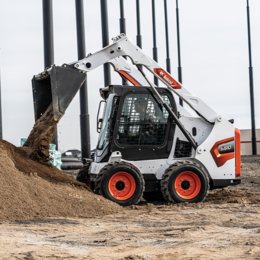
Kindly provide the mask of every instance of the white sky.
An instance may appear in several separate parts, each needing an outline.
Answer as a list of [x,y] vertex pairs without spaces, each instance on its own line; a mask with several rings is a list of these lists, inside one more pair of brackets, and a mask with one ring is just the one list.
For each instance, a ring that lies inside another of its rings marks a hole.
[[[181,45],[183,76],[183,84],[191,93],[200,97],[216,111],[228,119],[234,118],[237,128],[251,128],[250,113],[248,67],[247,30],[246,19],[246,0],[179,0],[181,35]],[[33,102],[32,98],[31,81],[32,76],[43,70],[42,0],[0,0],[0,61],[2,94],[3,138],[19,146],[21,137],[27,137],[34,123]],[[54,18],[55,64],[68,63],[77,59],[75,11],[75,0],[53,0]],[[260,0],[250,0],[252,43],[255,99],[256,127],[260,128],[260,26]],[[76,96],[58,127],[60,150],[80,148],[79,131],[79,107],[78,96]],[[100,14],[100,0],[85,0],[86,52],[93,52],[102,48]],[[100,68],[88,73],[89,107],[91,123],[91,147],[95,147],[97,139],[96,128],[96,116],[99,99],[99,88],[103,86],[103,70]],[[152,31],[151,0],[141,0],[141,29],[143,37],[143,51],[152,57]],[[172,75],[177,78],[177,49],[176,45],[175,0],[168,0],[168,10]],[[159,58],[159,64],[165,68],[165,40],[163,0],[156,0],[157,32],[157,42]],[[125,0],[126,32],[132,42],[136,41],[136,27],[135,0]],[[109,24],[109,33],[111,38],[119,33],[119,0],[108,0]],[[115,76],[112,83],[121,83],[120,77]]]

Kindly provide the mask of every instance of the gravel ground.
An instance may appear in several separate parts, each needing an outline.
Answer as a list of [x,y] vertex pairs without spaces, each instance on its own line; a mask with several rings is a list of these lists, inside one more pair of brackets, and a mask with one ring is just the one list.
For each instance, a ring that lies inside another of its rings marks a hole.
[[0,259],[123,259],[127,260],[138,259],[260,259],[260,157],[248,157],[243,159],[242,169],[243,175],[242,185],[211,191],[205,202],[196,204],[180,204],[148,203],[144,201],[137,206],[133,206],[113,214],[91,218],[44,218],[32,221],[28,220],[4,223],[0,224]]

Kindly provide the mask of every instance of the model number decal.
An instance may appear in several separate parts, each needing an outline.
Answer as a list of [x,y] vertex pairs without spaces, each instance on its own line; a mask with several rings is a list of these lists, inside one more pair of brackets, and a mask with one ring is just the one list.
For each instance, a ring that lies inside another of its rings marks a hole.
[[219,153],[221,154],[234,152],[234,141],[232,141],[227,143],[221,144],[219,145],[218,148]]

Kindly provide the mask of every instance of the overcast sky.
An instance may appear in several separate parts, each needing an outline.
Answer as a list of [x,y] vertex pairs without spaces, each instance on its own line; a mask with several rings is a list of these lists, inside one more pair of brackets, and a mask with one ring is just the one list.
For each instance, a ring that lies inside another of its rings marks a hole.
[[[242,129],[251,128],[249,94],[247,30],[246,17],[246,0],[179,0],[181,36],[181,45],[183,76],[183,84],[193,94],[200,97],[216,111],[227,119],[234,118],[237,126]],[[3,127],[3,138],[15,145],[19,145],[21,137],[27,137],[34,123],[33,102],[32,98],[31,81],[32,76],[43,70],[42,0],[0,0],[0,60],[2,99]],[[54,18],[55,64],[68,63],[77,59],[75,11],[75,0],[53,0]],[[255,0],[250,1],[255,100],[256,127],[260,129],[260,14],[260,0]],[[79,131],[79,107],[78,96],[76,96],[58,127],[60,150],[80,148]],[[94,52],[102,47],[100,15],[100,0],[84,0],[85,14],[86,48],[87,53]],[[88,73],[89,105],[91,124],[91,147],[95,147],[97,139],[96,128],[96,114],[99,101],[99,88],[104,86],[102,67]],[[152,57],[152,31],[151,0],[141,0],[141,29],[143,37],[143,51]],[[177,79],[177,48],[176,43],[175,0],[168,0],[168,9],[171,61],[172,73]],[[165,41],[163,0],[155,0],[156,4],[157,28],[157,41],[159,60],[160,65],[165,67]],[[136,27],[135,0],[125,0],[126,32],[131,41],[135,43],[136,37]],[[108,0],[109,32],[111,38],[119,33],[119,0]],[[113,83],[122,83],[118,76],[113,76]]]

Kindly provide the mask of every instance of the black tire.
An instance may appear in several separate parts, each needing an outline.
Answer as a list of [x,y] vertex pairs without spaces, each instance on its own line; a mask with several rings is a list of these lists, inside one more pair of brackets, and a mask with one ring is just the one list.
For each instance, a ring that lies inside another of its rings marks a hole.
[[93,191],[94,191],[94,184],[93,180],[92,182],[88,171],[89,169],[89,165],[88,165],[84,167],[78,172],[78,174],[76,178],[77,181],[84,183]]
[[80,170],[77,175],[76,180],[83,183],[89,183],[90,179],[89,181],[88,167],[84,167],[81,169]]
[[209,188],[209,180],[208,175],[205,169],[199,164],[194,161],[179,161],[168,168],[165,172],[161,181],[161,190],[164,197],[166,201],[179,203],[184,202],[195,203],[204,201],[207,195]]
[[142,176],[137,168],[130,164],[125,162],[115,162],[107,165],[100,171],[99,175],[96,180],[95,188],[95,192],[98,193],[106,198],[119,204],[119,205],[126,206],[137,204],[141,200],[145,188],[143,176]]

